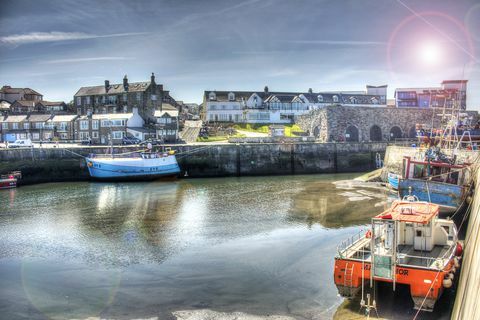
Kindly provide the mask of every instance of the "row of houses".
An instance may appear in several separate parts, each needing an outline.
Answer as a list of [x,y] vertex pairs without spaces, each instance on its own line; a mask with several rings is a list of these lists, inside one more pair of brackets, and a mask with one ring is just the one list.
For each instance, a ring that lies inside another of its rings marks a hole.
[[268,86],[262,91],[204,91],[203,102],[203,119],[208,122],[253,123],[294,123],[298,117],[313,111],[327,106],[362,107],[434,108],[452,107],[455,101],[459,102],[459,107],[464,110],[466,106],[466,90],[467,80],[447,80],[442,82],[441,87],[429,88],[400,88],[395,90],[395,100],[387,101],[387,85],[377,86],[367,85],[365,91],[349,91],[315,92],[311,89],[306,92],[270,92]]
[[111,141],[115,144],[121,144],[124,137],[133,137],[143,140],[160,137],[165,142],[175,142],[178,138],[178,110],[159,110],[154,113],[155,123],[145,127],[145,120],[140,116],[137,108],[133,108],[131,113],[116,113],[83,115],[67,114],[62,115],[46,114],[10,115],[0,118],[0,133],[4,141],[14,141],[20,139],[30,139],[34,141],[86,141],[93,144],[107,144]]

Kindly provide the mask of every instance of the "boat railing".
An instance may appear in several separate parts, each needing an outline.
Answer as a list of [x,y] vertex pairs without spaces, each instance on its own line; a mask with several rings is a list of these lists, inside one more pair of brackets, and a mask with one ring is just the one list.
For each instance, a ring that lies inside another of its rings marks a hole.
[[349,251],[352,250],[353,246],[364,238],[365,238],[365,230],[360,230],[359,232],[355,234],[344,240],[338,245],[337,250],[340,257],[348,256]]
[[[437,257],[419,256],[399,253],[397,255],[397,259],[404,259],[408,258],[411,259],[417,259],[421,261],[420,263],[402,263],[401,261],[397,261],[397,264],[408,266],[417,266],[423,267],[434,268],[438,270],[442,270],[450,260],[453,257],[456,246],[452,245],[441,257]],[[447,259],[447,262],[444,260]]]

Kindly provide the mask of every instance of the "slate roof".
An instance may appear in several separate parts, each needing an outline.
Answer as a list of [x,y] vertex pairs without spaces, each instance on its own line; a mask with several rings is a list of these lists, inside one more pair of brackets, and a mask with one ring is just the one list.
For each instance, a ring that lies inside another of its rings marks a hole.
[[25,121],[25,119],[28,117],[25,115],[9,115],[7,118],[2,121],[3,122],[12,123],[16,122],[20,122]]
[[22,94],[20,93],[26,94],[43,95],[30,88],[13,88],[9,86],[3,86],[0,90],[1,93],[10,94]]
[[32,122],[44,122],[51,118],[52,116],[49,114],[31,114],[27,119],[27,121]]
[[121,94],[131,92],[143,92],[147,90],[152,82],[147,81],[145,82],[140,82],[128,83],[128,90],[127,92],[122,84],[110,84],[108,92],[106,92],[104,85],[87,87],[81,87],[75,95],[75,97],[80,96],[104,95],[107,94]]
[[10,108],[11,103],[5,100],[1,100],[0,103],[0,110],[9,110]]
[[79,116],[77,115],[71,114],[73,115],[56,115],[51,119],[47,121],[50,122],[67,122],[72,121]]
[[52,102],[50,101],[42,101],[44,100],[37,102],[40,103],[45,106],[57,106],[65,104],[63,101]]
[[29,107],[33,107],[38,102],[31,100],[17,100],[12,104],[16,104],[15,103],[22,105],[21,106]]
[[166,114],[167,114],[171,117],[178,117],[178,110],[165,110],[159,111],[161,110],[156,110],[154,113],[154,117],[158,118],[164,116]]

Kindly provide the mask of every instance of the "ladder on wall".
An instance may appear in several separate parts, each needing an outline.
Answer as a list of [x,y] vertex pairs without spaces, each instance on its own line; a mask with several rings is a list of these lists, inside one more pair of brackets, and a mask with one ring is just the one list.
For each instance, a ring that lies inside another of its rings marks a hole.
[[354,287],[353,286],[353,278],[354,266],[355,266],[353,263],[349,265],[348,261],[345,266],[344,275],[344,286],[350,288]]

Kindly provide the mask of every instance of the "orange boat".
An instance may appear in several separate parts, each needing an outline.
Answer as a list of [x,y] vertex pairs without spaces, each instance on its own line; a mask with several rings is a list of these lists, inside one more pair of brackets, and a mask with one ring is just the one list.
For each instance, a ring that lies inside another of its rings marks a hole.
[[362,289],[362,295],[366,285],[373,286],[375,281],[392,283],[394,291],[397,283],[410,286],[411,295],[416,309],[432,311],[436,301],[441,295],[444,289],[452,287],[454,275],[459,264],[462,247],[457,238],[457,228],[452,220],[438,218],[439,210],[439,205],[419,201],[414,195],[394,202],[390,208],[372,219],[372,229],[346,240],[338,247],[338,254],[335,258],[334,279],[336,285],[341,296],[349,298],[353,297]]

